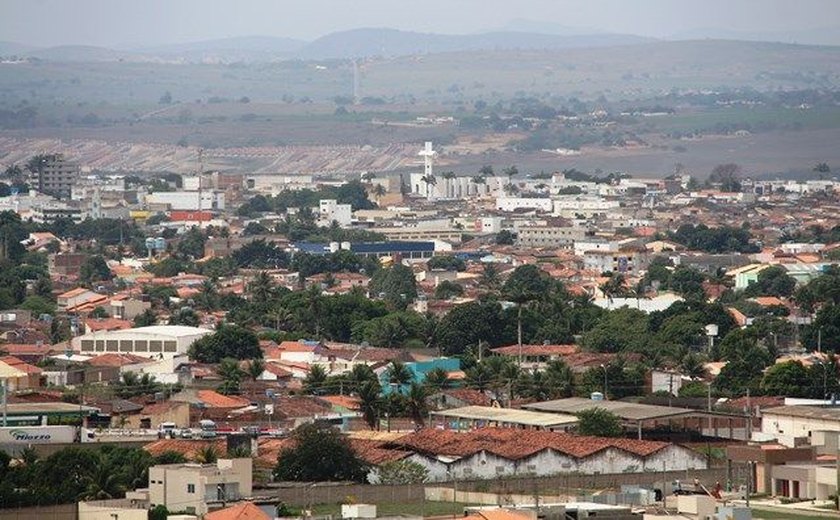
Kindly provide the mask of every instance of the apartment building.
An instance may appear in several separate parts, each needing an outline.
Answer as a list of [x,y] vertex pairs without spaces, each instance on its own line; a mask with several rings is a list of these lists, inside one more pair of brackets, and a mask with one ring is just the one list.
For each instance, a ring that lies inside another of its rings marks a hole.
[[72,187],[79,179],[81,170],[78,164],[67,161],[60,155],[45,157],[38,170],[38,191],[54,196],[58,198],[69,199],[71,195]]
[[214,464],[197,464],[189,463],[152,466],[149,470],[149,500],[151,509],[161,504],[172,510],[185,511],[191,514],[204,515],[208,512],[208,504],[233,502],[252,496],[252,458],[239,458],[237,459],[220,459]]
[[528,226],[518,228],[517,243],[520,247],[557,247],[562,248],[566,247],[571,248],[575,242],[583,240],[587,237],[587,229],[582,227]]

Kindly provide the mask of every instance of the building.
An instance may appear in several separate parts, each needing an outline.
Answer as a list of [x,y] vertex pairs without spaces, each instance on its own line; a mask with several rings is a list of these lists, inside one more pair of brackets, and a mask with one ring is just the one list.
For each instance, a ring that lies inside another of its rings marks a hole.
[[40,192],[64,199],[70,198],[73,185],[78,182],[80,175],[80,168],[78,164],[67,161],[60,155],[53,155],[44,158],[38,168],[38,174],[37,178],[38,188]]
[[430,412],[433,423],[438,425],[445,429],[466,430],[485,427],[509,428],[531,430],[560,431],[568,431],[577,426],[579,421],[576,416],[563,414],[537,412],[519,409],[503,408],[496,406],[482,406],[471,405],[463,407]]
[[554,200],[547,198],[508,197],[500,197],[496,199],[496,209],[505,212],[513,212],[519,210],[534,210],[547,213],[552,211],[554,204]]
[[157,192],[147,195],[145,201],[148,206],[160,205],[167,210],[182,210],[186,211],[207,210],[225,210],[225,193],[211,190],[204,190],[202,191],[187,191]]
[[[520,475],[545,476],[562,474],[627,473],[651,471],[705,469],[707,465],[705,455],[685,447],[665,442],[641,441],[628,439],[579,436],[566,433],[506,428],[482,428],[465,432],[457,432],[452,430],[426,429],[397,439],[387,444],[386,448],[407,450],[412,453],[404,460],[418,463],[428,470],[429,481],[448,481],[454,479],[490,479]],[[375,470],[369,480],[376,481]]]
[[71,312],[80,307],[85,305],[92,304],[105,303],[107,297],[85,288],[79,287],[58,295],[57,300],[57,307],[59,311]]
[[563,248],[570,247],[577,241],[583,240],[587,237],[588,233],[587,229],[582,227],[564,227],[542,226],[523,226],[518,229],[517,238],[517,244],[522,247],[559,247]]
[[618,251],[603,251],[595,250],[585,252],[583,256],[584,268],[599,272],[618,272],[624,274],[637,275],[639,272],[647,270],[650,260],[650,253],[644,248],[626,248]]
[[840,432],[840,408],[833,408],[797,405],[770,408],[762,411],[762,433],[778,437],[781,441],[783,437],[792,438],[811,438],[815,432],[826,431]]
[[96,332],[76,337],[71,340],[73,349],[85,355],[93,355],[104,352],[116,352],[133,354],[144,357],[170,358],[186,354],[193,342],[214,332],[207,329],[193,327],[169,325],[143,327],[112,331]]
[[319,208],[318,225],[326,227],[331,226],[334,221],[341,227],[349,227],[352,222],[352,208],[350,204],[339,204],[337,200],[331,199],[323,199],[319,201]]
[[161,504],[172,510],[185,511],[192,514],[203,515],[208,512],[208,504],[224,503],[241,500],[252,495],[252,459],[247,458],[239,459],[220,459],[214,464],[174,464],[153,466],[149,470],[149,500],[151,509]]
[[358,256],[378,258],[386,257],[406,259],[415,259],[432,258],[436,249],[435,242],[387,241],[389,242],[358,242],[354,243],[346,242],[341,243],[335,242],[327,244],[317,243],[299,242],[292,245],[292,249],[316,255],[324,255],[336,252],[340,250],[349,250]]

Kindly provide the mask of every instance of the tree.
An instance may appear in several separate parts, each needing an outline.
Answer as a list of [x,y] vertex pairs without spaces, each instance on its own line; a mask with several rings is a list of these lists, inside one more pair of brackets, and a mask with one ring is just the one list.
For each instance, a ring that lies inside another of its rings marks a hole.
[[305,482],[348,481],[365,482],[368,470],[366,463],[360,459],[352,449],[348,441],[343,435],[333,428],[321,428],[313,424],[305,424],[295,429],[291,437],[293,446],[282,450],[273,471],[274,481],[301,481]]
[[359,384],[358,396],[360,403],[360,410],[366,423],[370,428],[374,428],[378,425],[380,410],[382,405],[381,396],[381,387],[378,381],[374,378],[365,381]]
[[103,257],[99,255],[95,255],[86,259],[84,263],[81,265],[79,274],[81,283],[88,285],[101,281],[108,281],[112,279],[113,275]]
[[247,367],[247,373],[250,378],[255,381],[262,375],[265,370],[265,362],[261,359],[257,358],[250,361]]
[[758,296],[767,296],[788,297],[792,295],[796,286],[796,280],[787,274],[787,270],[783,267],[779,266],[772,266],[766,268],[759,272],[756,283],[751,284],[744,290],[744,294],[749,297]]
[[446,300],[463,295],[464,291],[463,287],[459,284],[448,280],[444,280],[438,284],[438,285],[435,289],[435,293],[434,295],[436,299]]
[[432,186],[436,186],[437,182],[435,175],[423,175],[420,180],[425,184],[426,197],[431,199],[432,193],[429,187]]
[[412,381],[406,397],[406,405],[409,415],[417,426],[421,427],[425,425],[425,421],[428,414],[428,407],[427,400],[429,395],[425,386]]
[[429,388],[430,392],[436,392],[448,388],[450,385],[449,377],[447,371],[439,367],[437,367],[426,373],[423,383],[425,385]]
[[150,307],[151,308],[146,309],[141,313],[135,316],[133,323],[134,327],[142,327],[155,325],[157,322],[157,316],[154,310]]
[[513,245],[515,241],[515,237],[511,231],[507,230],[502,230],[496,234],[495,239],[495,243],[498,245]]
[[264,304],[272,300],[274,295],[275,287],[274,282],[270,275],[265,271],[260,271],[248,285],[248,293],[252,301]]
[[376,272],[371,279],[369,286],[371,293],[377,294],[392,308],[399,310],[405,309],[409,303],[417,297],[417,289],[416,280],[413,271],[408,267],[401,264],[396,264],[388,269],[383,269]]
[[810,350],[816,350],[819,348],[825,352],[840,353],[840,305],[831,303],[820,308],[812,322],[804,327],[802,337],[803,344],[807,346]]
[[218,392],[224,395],[231,395],[239,393],[241,380],[244,374],[236,359],[228,358],[224,358],[219,364],[217,372],[222,379],[222,384],[217,388]]
[[193,343],[189,350],[190,357],[197,361],[207,363],[217,363],[225,358],[244,359],[262,358],[262,351],[259,346],[259,341],[257,337],[252,331],[236,325],[222,325],[215,333],[203,337]]
[[582,435],[605,437],[620,437],[623,433],[621,425],[621,421],[619,417],[606,409],[596,407],[580,411],[576,414],[579,420],[578,427],[578,433]]
[[504,297],[517,305],[517,344],[522,345],[522,312],[523,306],[544,296],[553,287],[549,275],[533,264],[526,264],[517,267],[505,282],[502,293]]
[[419,484],[425,482],[428,478],[428,470],[422,465],[416,462],[405,460],[398,460],[396,461],[390,461],[380,465],[377,470],[378,480],[378,484],[391,485]]
[[708,180],[709,184],[719,184],[722,192],[741,192],[741,184],[739,179],[739,175],[741,171],[741,167],[736,164],[730,163],[715,166],[712,171]]
[[219,457],[219,451],[213,444],[209,444],[199,449],[194,457],[196,462],[203,464],[213,464],[217,462]]
[[429,270],[441,269],[451,271],[465,271],[467,266],[465,261],[459,257],[451,255],[438,255],[440,256],[435,256],[428,260],[426,265]]
[[623,307],[608,313],[590,330],[584,334],[583,343],[588,349],[598,352],[643,352],[646,345],[647,347],[648,316],[639,310]]
[[399,388],[409,384],[413,379],[413,374],[409,368],[402,362],[395,360],[391,362],[391,364],[387,371],[387,376],[389,384],[394,385]]
[[514,165],[513,165],[503,170],[503,174],[507,176],[508,178],[508,185],[512,184],[512,178],[518,174],[519,172],[516,166]]
[[770,367],[765,373],[761,383],[762,390],[765,394],[773,396],[800,397],[810,397],[810,379],[808,370],[800,361],[788,361],[788,362],[776,364]]
[[316,365],[312,364],[304,382],[304,390],[309,394],[326,394],[324,386],[327,380],[327,375],[325,369],[320,365]]

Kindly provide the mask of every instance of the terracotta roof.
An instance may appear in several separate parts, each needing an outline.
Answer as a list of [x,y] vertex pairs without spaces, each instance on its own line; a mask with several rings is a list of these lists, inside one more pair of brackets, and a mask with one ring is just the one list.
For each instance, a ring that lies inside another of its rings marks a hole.
[[88,332],[103,331],[122,330],[132,328],[133,325],[131,321],[115,318],[94,318],[85,320],[85,328]]
[[215,447],[220,456],[226,455],[226,442],[224,439],[204,440],[172,439],[161,439],[148,444],[142,447],[153,456],[157,457],[166,452],[176,452],[181,454],[189,460],[194,460],[200,451],[204,448],[211,445]]
[[204,515],[204,520],[271,520],[270,516],[264,512],[257,506],[251,502],[242,502],[234,506],[208,513]]
[[24,372],[28,374],[38,374],[42,373],[42,369],[34,365],[29,364],[13,356],[3,356],[5,357],[0,357],[0,361],[20,371]]
[[58,294],[58,298],[72,298],[90,292],[96,294],[89,290],[83,287],[79,287],[74,289],[73,289],[59,295]]
[[275,415],[287,418],[292,418],[313,417],[317,415],[323,415],[332,412],[332,405],[327,402],[316,397],[308,396],[280,396],[275,399],[274,404]]
[[298,341],[284,341],[280,343],[279,347],[281,351],[294,352],[314,352],[315,347],[310,345],[306,345]]
[[619,449],[640,456],[648,456],[671,445],[665,442],[580,436],[564,433],[533,430],[524,430],[505,428],[483,428],[464,432],[457,432],[450,430],[426,429],[400,438],[386,447],[407,449],[428,454],[462,457],[485,451],[510,460],[517,460],[547,449],[552,449],[576,458],[584,458],[609,448]]
[[498,509],[488,510],[480,510],[463,517],[462,520],[523,520],[533,518],[526,513],[513,511],[505,509]]
[[164,401],[162,402],[153,403],[145,405],[141,411],[141,414],[146,415],[156,415],[168,412],[169,411],[180,406],[189,406],[188,403],[173,401]]
[[13,356],[20,355],[46,355],[60,350],[55,348],[51,345],[45,344],[37,345],[39,344],[30,344],[9,343],[5,344],[0,344],[0,350]]
[[212,390],[198,390],[197,395],[198,399],[208,407],[211,408],[241,408],[249,405],[251,403],[246,399],[240,398],[238,397],[226,396]]
[[332,405],[350,410],[360,410],[360,402],[359,398],[350,396],[340,395],[327,395],[325,396],[319,396],[320,399],[326,401]]
[[149,358],[142,357],[131,354],[123,353],[108,353],[96,356],[87,361],[88,364],[92,366],[109,367],[120,367],[130,365],[150,362]]
[[470,405],[485,406],[490,406],[492,403],[492,399],[487,395],[485,393],[475,389],[463,388],[454,389],[444,390],[439,393],[441,393],[462,401]]
[[[522,355],[527,356],[563,356],[575,353],[579,351],[578,345],[522,345],[521,350]],[[510,345],[491,349],[491,351],[499,355],[512,356],[518,356],[520,353],[520,347],[517,345]]]
[[[363,460],[369,464],[376,465],[391,461],[403,459],[411,455],[410,451],[385,447],[385,442],[377,440],[349,438],[350,448]],[[261,438],[258,442],[258,455],[255,461],[256,464],[265,467],[272,467],[277,464],[278,456],[283,450],[294,446],[294,440],[290,438],[279,439]]]
[[752,298],[752,300],[762,306],[783,306],[786,304],[782,300],[777,297],[773,296],[761,296],[759,297]]

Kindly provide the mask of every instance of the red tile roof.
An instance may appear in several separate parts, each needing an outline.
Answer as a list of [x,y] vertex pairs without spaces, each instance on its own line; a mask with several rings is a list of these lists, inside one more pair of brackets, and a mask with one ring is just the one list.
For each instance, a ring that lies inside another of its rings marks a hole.
[[665,442],[645,441],[617,438],[607,438],[580,436],[564,433],[504,428],[483,428],[460,433],[452,430],[425,429],[393,441],[386,447],[407,449],[428,454],[462,457],[485,451],[510,460],[517,460],[547,449],[552,449],[576,458],[584,458],[609,448],[618,449],[641,456],[648,456],[671,445]]
[[122,330],[132,328],[133,325],[131,321],[115,318],[96,318],[94,319],[88,319],[84,321],[86,331],[88,332]]
[[475,389],[461,388],[456,389],[443,390],[442,393],[471,405],[484,406],[490,406],[492,403],[492,399],[483,392]]
[[194,460],[200,451],[208,446],[214,446],[220,456],[225,456],[226,452],[226,443],[225,439],[205,440],[165,439],[155,441],[142,447],[153,456],[157,457],[166,452],[176,452],[181,454],[189,460]]
[[270,516],[264,512],[257,506],[251,502],[242,502],[238,504],[224,509],[211,512],[204,515],[204,520],[272,520]]
[[198,399],[210,408],[241,408],[249,405],[251,403],[246,399],[240,398],[238,397],[226,396],[212,390],[198,390],[197,395]]
[[34,365],[29,364],[13,356],[3,356],[5,357],[0,357],[0,361],[16,369],[24,372],[28,374],[38,374],[42,373],[42,369]]
[[108,353],[96,356],[87,361],[88,364],[93,366],[108,367],[120,367],[142,363],[149,363],[151,359],[147,358],[125,353]]

